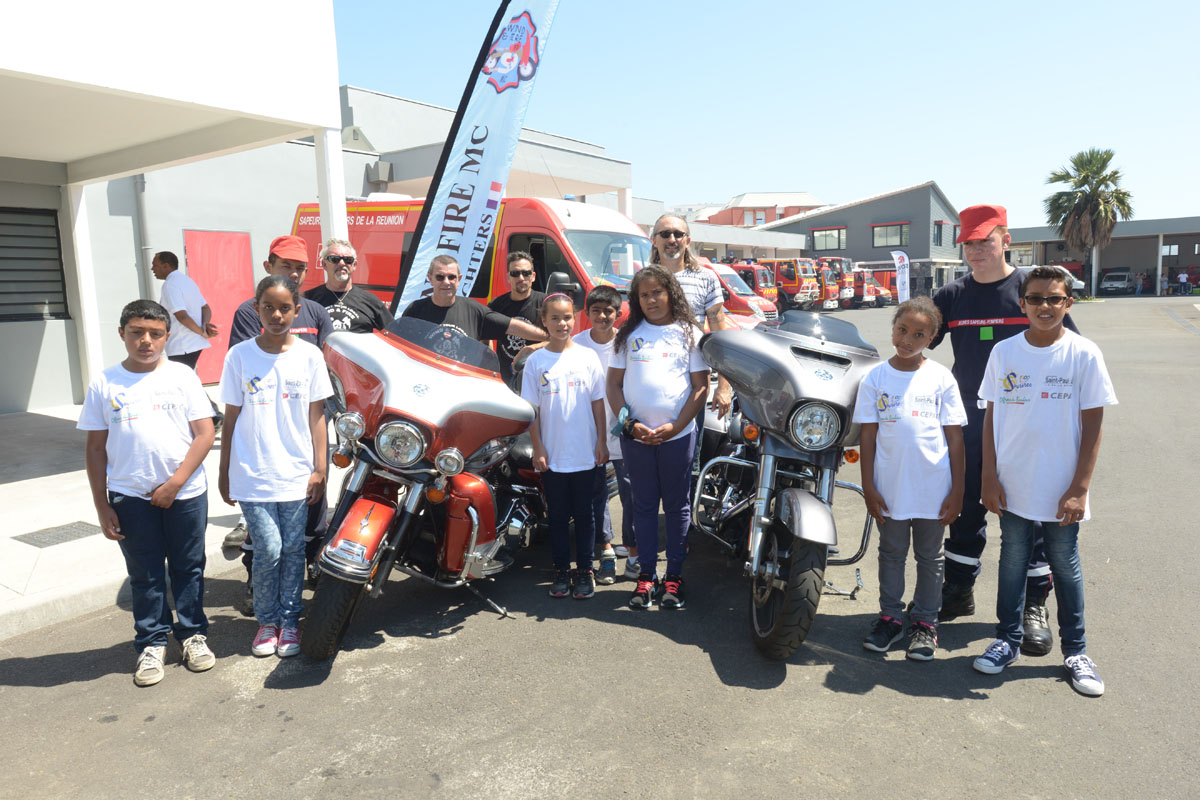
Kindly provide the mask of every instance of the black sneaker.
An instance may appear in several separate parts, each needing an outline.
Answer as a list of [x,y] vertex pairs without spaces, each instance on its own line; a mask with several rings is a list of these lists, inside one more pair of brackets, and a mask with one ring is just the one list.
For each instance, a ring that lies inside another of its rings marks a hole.
[[937,645],[937,634],[934,626],[924,622],[916,622],[909,628],[910,640],[907,649],[907,658],[920,661],[933,661]]
[[658,582],[654,576],[643,573],[638,576],[636,587],[629,601],[629,607],[637,609],[645,609],[650,607],[655,600],[658,593]]
[[243,587],[241,596],[238,601],[237,607],[242,616],[253,617],[255,614],[254,610],[253,587],[252,581],[248,579]]
[[1020,649],[1023,654],[1034,656],[1044,656],[1051,652],[1053,644],[1052,634],[1049,625],[1048,613],[1044,598],[1039,602],[1035,600],[1028,600],[1025,606],[1023,614],[1023,628],[1024,634]]
[[556,598],[563,598],[571,595],[571,578],[569,570],[556,570],[554,579],[549,591],[550,596]]
[[592,570],[581,571],[576,573],[572,592],[572,596],[578,600],[588,599],[594,596],[595,592],[595,583],[594,574]]
[[903,637],[903,626],[899,620],[882,614],[877,619],[868,635],[863,641],[863,648],[876,652],[887,652],[890,646]]
[[659,601],[660,607],[664,609],[677,610],[682,610],[685,606],[683,579],[679,575],[667,574],[661,583]]
[[945,582],[943,586],[941,608],[938,614],[938,621],[947,621],[962,616],[972,616],[975,612],[975,606],[972,584],[961,584]]

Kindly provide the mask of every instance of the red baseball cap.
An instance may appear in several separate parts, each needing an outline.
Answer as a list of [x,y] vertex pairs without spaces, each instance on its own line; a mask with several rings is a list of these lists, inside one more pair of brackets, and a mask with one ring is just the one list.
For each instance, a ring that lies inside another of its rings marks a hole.
[[276,238],[272,241],[269,252],[279,258],[303,262],[307,264],[308,256],[306,243],[300,236],[284,235]]
[[960,231],[955,243],[962,243],[970,240],[986,238],[996,226],[1007,226],[1007,213],[1005,207],[997,205],[976,205],[964,209],[959,213]]

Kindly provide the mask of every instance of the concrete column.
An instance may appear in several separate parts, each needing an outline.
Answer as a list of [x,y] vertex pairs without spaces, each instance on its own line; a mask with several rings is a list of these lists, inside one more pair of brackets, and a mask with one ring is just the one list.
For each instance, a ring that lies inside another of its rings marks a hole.
[[348,227],[346,219],[345,178],[340,129],[315,129],[314,134],[317,165],[318,197],[320,210],[322,242],[332,238],[348,239]]
[[104,367],[100,342],[102,341],[91,244],[86,208],[84,187],[81,183],[62,186],[63,208],[67,213],[78,296],[78,304],[74,314],[75,328],[80,358],[81,385],[87,388],[92,378],[100,374]]
[[1163,234],[1159,233],[1157,239],[1156,273],[1154,283],[1154,291],[1155,295],[1161,295],[1161,281],[1163,269],[1163,258],[1162,254],[1163,250],[1164,240]]
[[618,207],[618,212],[633,220],[633,199],[631,187],[617,189]]

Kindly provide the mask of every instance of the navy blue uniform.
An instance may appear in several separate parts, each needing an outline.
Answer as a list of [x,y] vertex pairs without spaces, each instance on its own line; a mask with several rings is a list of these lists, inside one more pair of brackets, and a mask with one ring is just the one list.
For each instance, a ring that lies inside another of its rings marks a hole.
[[[1029,321],[1019,304],[1020,284],[1024,271],[1016,270],[1002,279],[992,283],[979,283],[970,273],[947,284],[936,293],[933,299],[943,318],[942,326],[929,347],[936,347],[949,332],[954,355],[952,372],[958,383],[969,423],[963,428],[965,456],[965,475],[962,514],[949,527],[949,535],[945,542],[945,582],[972,586],[981,569],[981,556],[986,543],[986,509],[981,500],[983,422],[986,408],[979,408],[978,393],[989,356],[996,343],[1026,331]],[[1050,588],[1050,574],[1040,533],[1036,536],[1030,563],[1027,597],[1046,597]],[[1068,329],[1079,332],[1069,314],[1063,322]]]

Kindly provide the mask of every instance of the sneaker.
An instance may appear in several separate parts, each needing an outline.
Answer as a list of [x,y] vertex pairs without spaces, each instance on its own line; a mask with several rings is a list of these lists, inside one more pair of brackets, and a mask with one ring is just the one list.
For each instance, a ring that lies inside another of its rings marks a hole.
[[1085,653],[1068,657],[1064,661],[1064,667],[1068,671],[1073,688],[1081,694],[1097,697],[1104,693],[1104,683],[1097,673],[1095,664]]
[[934,626],[924,622],[914,622],[909,630],[910,639],[907,649],[907,658],[912,660],[925,661],[930,661],[934,659],[937,643],[937,632]]
[[597,556],[597,558],[601,560],[608,559],[616,559],[616,550],[610,545],[605,546]]
[[550,596],[556,598],[563,598],[571,595],[571,583],[569,570],[556,570],[554,579],[549,591]]
[[575,600],[590,599],[595,593],[595,578],[592,570],[587,570],[576,573],[572,594]]
[[279,636],[277,645],[275,649],[276,655],[280,657],[288,657],[296,655],[300,652],[300,636],[298,628],[294,626],[284,626]]
[[672,610],[682,610],[685,606],[683,580],[679,575],[667,574],[660,585],[659,603],[661,608]]
[[252,654],[259,657],[275,654],[279,639],[279,630],[278,626],[271,624],[261,625],[252,644]]
[[596,582],[601,585],[613,585],[616,581],[616,562],[615,558],[605,558],[601,560],[600,567],[596,576]]
[[138,686],[151,686],[161,681],[165,673],[164,666],[165,646],[147,646],[138,657],[134,675],[134,683]]
[[241,591],[241,595],[237,603],[237,609],[243,616],[254,617],[253,583],[248,579]]
[[629,580],[638,580],[641,574],[640,563],[636,557],[627,559],[624,572],[624,577]]
[[972,616],[975,612],[975,606],[973,594],[973,584],[959,584],[947,582],[943,584],[941,609],[938,614],[938,621],[947,621],[962,616]]
[[184,665],[192,672],[201,672],[211,669],[215,664],[215,656],[207,644],[205,635],[195,634],[182,643],[182,657]]
[[875,622],[870,632],[863,641],[863,648],[875,652],[887,652],[891,645],[898,641],[903,635],[903,625],[898,619],[885,615],[880,615]]
[[650,607],[656,598],[658,591],[658,582],[654,576],[647,574],[638,575],[636,587],[629,601],[629,607],[637,609],[645,609]]
[[224,538],[222,544],[223,548],[239,548],[245,540],[248,532],[245,523],[239,522]]
[[1044,598],[1040,603],[1035,600],[1027,601],[1023,614],[1023,638],[1020,650],[1023,654],[1035,656],[1043,656],[1052,652],[1053,640],[1049,624],[1049,618]]
[[623,545],[614,545],[613,550],[614,556],[620,558],[627,558],[629,554],[629,548]]
[[1011,645],[1008,641],[1001,639],[996,639],[989,645],[984,654],[977,658],[973,663],[974,669],[984,674],[997,674],[1003,671],[1005,667],[1019,660],[1019,650]]

